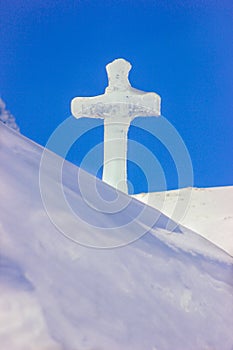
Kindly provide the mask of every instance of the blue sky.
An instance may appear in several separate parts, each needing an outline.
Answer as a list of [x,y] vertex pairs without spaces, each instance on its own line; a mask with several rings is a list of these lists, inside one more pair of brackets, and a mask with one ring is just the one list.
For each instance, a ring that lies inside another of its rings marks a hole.
[[[232,130],[233,106],[232,102],[233,84],[232,64],[233,60],[233,1],[140,1],[54,1],[13,0],[0,2],[1,21],[0,26],[0,94],[7,104],[7,108],[14,114],[23,134],[44,146],[50,135],[58,125],[70,115],[70,102],[73,97],[98,95],[102,93],[107,84],[105,65],[116,58],[123,57],[130,61],[133,67],[130,76],[131,83],[134,87],[147,91],[156,91],[162,97],[162,113],[177,130],[186,144],[192,160],[195,186],[204,187],[232,184]],[[166,179],[168,189],[178,187],[175,165],[165,147],[149,134],[138,130],[135,126],[130,129],[130,137],[144,144],[155,153],[163,169]],[[89,149],[99,142],[103,142],[103,130],[100,125],[88,135],[84,135],[69,152],[69,159],[78,164]],[[147,191],[145,176],[135,165],[129,163],[129,177],[136,192]],[[159,190],[163,189],[156,181],[151,186],[150,190]],[[89,171],[96,172],[90,166]]]

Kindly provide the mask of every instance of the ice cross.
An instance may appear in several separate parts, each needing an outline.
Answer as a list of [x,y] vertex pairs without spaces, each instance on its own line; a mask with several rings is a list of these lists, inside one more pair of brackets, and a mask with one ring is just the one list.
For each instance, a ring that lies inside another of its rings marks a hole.
[[72,100],[71,105],[71,110],[74,117],[78,118],[83,117],[96,118],[100,118],[104,119],[104,154],[103,177],[103,181],[128,194],[127,175],[127,136],[130,123],[136,116],[144,117],[160,115],[160,96],[153,92],[144,92],[131,87],[128,79],[128,75],[132,65],[124,59],[117,59],[106,66],[109,82],[104,94],[93,97],[77,97]]

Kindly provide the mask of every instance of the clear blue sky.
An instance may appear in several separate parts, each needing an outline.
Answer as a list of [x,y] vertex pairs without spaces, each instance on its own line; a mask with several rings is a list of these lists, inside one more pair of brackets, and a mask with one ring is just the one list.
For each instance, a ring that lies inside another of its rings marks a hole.
[[[162,98],[162,114],[171,122],[181,135],[190,153],[194,170],[194,186],[205,187],[232,184],[232,163],[233,67],[233,4],[232,0],[206,1],[193,0],[187,1],[143,1],[139,0],[117,1],[75,1],[47,0],[43,1],[23,0],[6,0],[0,2],[0,49],[0,94],[7,104],[7,108],[14,114],[23,134],[43,145],[57,126],[70,115],[70,100],[76,96],[90,96],[103,93],[107,83],[105,65],[116,58],[123,57],[129,60],[133,66],[130,77],[133,86],[146,91],[156,91]],[[166,175],[168,188],[175,188],[177,184],[174,165],[161,145],[149,135],[139,133],[132,127],[129,135],[134,139],[139,139],[156,153]],[[75,150],[70,152],[70,159],[79,164],[88,147],[102,141],[103,132],[101,127],[81,139]],[[135,187],[136,192],[146,190],[142,174],[132,166],[129,170],[129,176]],[[154,185],[153,190],[160,190],[159,186]]]

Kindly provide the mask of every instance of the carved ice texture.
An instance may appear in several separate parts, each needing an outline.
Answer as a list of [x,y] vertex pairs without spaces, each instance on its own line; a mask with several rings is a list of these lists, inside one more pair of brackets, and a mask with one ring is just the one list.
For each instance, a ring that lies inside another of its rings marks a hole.
[[128,194],[127,175],[127,136],[130,123],[136,116],[144,117],[159,116],[161,99],[159,95],[153,92],[148,93],[131,87],[128,77],[129,72],[131,68],[131,64],[123,59],[117,59],[106,66],[108,78],[108,85],[103,95],[92,97],[77,97],[72,100],[71,105],[71,110],[74,117],[79,118],[84,117],[104,119],[104,153],[103,176],[103,181]]

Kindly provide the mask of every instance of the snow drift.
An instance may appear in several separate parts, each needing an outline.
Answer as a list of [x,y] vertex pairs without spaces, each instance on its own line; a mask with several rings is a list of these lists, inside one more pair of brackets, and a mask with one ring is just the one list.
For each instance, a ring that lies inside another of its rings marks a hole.
[[[134,223],[135,230],[142,226],[147,233],[133,243],[114,249],[94,249],[83,246],[67,238],[53,225],[44,208],[41,198],[39,186],[39,170],[42,148],[29,140],[0,124],[0,156],[1,178],[0,190],[1,198],[0,209],[1,213],[0,236],[1,241],[0,290],[0,346],[4,349],[17,349],[117,350],[214,349],[231,350],[233,345],[232,323],[233,319],[233,299],[232,258],[214,245],[186,228],[177,225],[173,232],[167,230],[168,218],[162,214],[152,227],[152,218],[159,216],[157,211],[134,199],[119,213],[112,215],[88,207],[74,179],[81,171],[88,190],[96,180],[101,193],[108,199],[117,192],[110,187],[69,163],[65,163],[63,175],[64,189],[67,199],[72,201],[72,209],[95,221],[95,225],[91,225],[85,220],[79,221],[81,235],[97,235],[95,226],[119,224],[115,234],[124,235],[124,227],[118,221],[132,216],[145,208],[147,214],[141,222],[138,218]],[[52,177],[52,163],[46,175],[51,183],[55,181]],[[117,193],[119,201],[124,202],[127,196],[122,193]],[[51,152],[51,160],[60,158]],[[47,187],[48,195],[54,195]]]
[[232,207],[233,199],[233,186],[222,186],[224,187],[202,188],[186,188],[164,192],[141,193],[133,196],[150,206],[159,209],[166,215],[174,218],[174,211],[177,205],[188,200],[186,209],[183,213],[182,217],[179,218],[179,222],[186,227],[187,227],[211,241],[232,256],[233,256],[233,211]]

